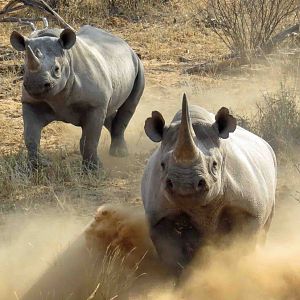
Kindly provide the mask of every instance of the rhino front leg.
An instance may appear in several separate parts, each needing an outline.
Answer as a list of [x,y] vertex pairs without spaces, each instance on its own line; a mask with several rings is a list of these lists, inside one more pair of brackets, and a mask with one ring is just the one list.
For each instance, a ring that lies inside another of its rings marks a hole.
[[82,123],[82,136],[80,140],[80,151],[82,155],[83,161],[83,166],[88,169],[93,170],[97,169],[101,167],[101,163],[98,157],[97,153],[97,149],[101,133],[102,127],[104,124],[105,117],[105,113],[101,109],[97,109],[93,108],[86,113],[84,119]]
[[23,117],[24,129],[24,137],[25,143],[28,153],[28,158],[31,166],[35,168],[39,165],[46,165],[47,163],[39,157],[39,149],[41,136],[41,132],[44,127],[50,123],[55,120],[55,116],[53,112],[49,106],[45,103],[31,104],[27,103],[23,103],[22,106]]

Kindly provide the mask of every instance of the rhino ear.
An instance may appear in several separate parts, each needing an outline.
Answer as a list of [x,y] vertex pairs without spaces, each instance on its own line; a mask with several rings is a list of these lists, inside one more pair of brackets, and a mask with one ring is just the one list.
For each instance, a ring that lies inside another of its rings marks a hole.
[[152,114],[152,116],[145,121],[144,129],[147,136],[154,142],[159,142],[162,140],[164,128],[165,128],[165,121],[162,115],[157,111],[153,111]]
[[13,31],[10,37],[10,42],[11,44],[14,48],[15,49],[19,51],[25,51],[26,45],[25,45],[27,38],[26,38],[21,34],[16,31]]
[[216,129],[218,131],[219,137],[225,139],[229,137],[229,133],[234,132],[236,128],[237,124],[236,118],[235,118],[230,114],[228,109],[224,107],[222,107],[217,113],[215,117],[216,122],[213,125]]
[[59,40],[60,43],[64,49],[70,49],[75,44],[76,40],[76,33],[72,30],[68,28],[66,28],[61,32]]

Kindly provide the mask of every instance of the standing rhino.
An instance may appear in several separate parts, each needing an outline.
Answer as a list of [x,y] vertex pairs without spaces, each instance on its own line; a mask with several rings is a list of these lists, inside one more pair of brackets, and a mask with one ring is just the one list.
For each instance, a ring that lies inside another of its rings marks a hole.
[[14,31],[11,35],[11,44],[17,51],[25,51],[25,70],[22,94],[22,103],[24,127],[24,136],[29,158],[35,166],[38,162],[38,152],[42,128],[51,122],[57,120],[82,127],[82,136],[80,142],[80,148],[84,165],[95,169],[99,164],[97,153],[97,148],[103,124],[110,132],[111,138],[110,154],[116,156],[126,156],[127,148],[124,138],[124,132],[135,110],[144,89],[144,73],[142,64],[138,57],[125,41],[103,30],[88,26],[83,26],[77,34],[68,28],[63,30],[55,29],[47,29],[33,32],[29,38],[24,37],[19,33]]
[[196,250],[200,249],[203,244],[208,242],[228,242],[227,237],[245,236],[253,242],[259,241],[268,231],[273,214],[275,202],[276,176],[276,158],[272,149],[267,142],[246,130],[236,125],[236,120],[229,112],[227,108],[222,107],[215,116],[199,106],[192,106],[189,111],[187,100],[184,94],[182,105],[182,110],[176,114],[170,125],[166,126],[162,115],[156,111],[152,112],[152,117],[147,119],[145,123],[145,132],[152,141],[162,143],[151,156],[145,170],[142,182],[142,198],[147,218],[149,222],[151,238],[162,261],[173,271],[178,273],[193,257]]

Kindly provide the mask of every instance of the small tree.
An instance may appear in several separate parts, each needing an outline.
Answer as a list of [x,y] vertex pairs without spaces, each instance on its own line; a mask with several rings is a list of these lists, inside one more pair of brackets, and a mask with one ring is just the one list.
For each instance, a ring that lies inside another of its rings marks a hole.
[[235,54],[240,56],[242,62],[248,62],[250,58],[265,46],[279,27],[299,9],[299,0],[210,0],[208,4],[207,11],[215,20],[211,23],[213,31],[217,34],[231,51]]

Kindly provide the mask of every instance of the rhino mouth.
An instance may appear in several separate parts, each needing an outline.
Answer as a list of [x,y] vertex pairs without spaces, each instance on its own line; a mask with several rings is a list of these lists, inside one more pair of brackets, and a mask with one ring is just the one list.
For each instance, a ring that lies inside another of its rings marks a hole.
[[158,222],[156,226],[163,232],[167,239],[172,239],[172,244],[180,250],[181,255],[181,259],[180,263],[183,267],[191,261],[199,248],[201,244],[202,239],[202,235],[193,222],[190,216],[184,212],[177,213],[179,214],[172,215],[165,217]]
[[53,93],[53,89],[55,88],[55,84],[51,83],[52,84],[46,85],[44,86],[39,89],[32,88],[32,87],[24,83],[23,84],[23,85],[26,91],[31,97],[39,99],[40,98],[42,98]]

